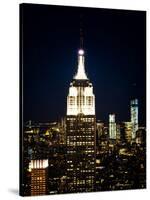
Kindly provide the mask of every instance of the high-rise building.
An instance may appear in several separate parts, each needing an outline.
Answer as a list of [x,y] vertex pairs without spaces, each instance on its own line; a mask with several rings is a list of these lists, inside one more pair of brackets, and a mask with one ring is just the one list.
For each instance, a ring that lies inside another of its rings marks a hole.
[[43,195],[47,194],[47,189],[48,173],[48,159],[44,160],[31,160],[29,168],[30,168],[31,172],[31,196],[39,195]]
[[120,124],[117,124],[116,127],[116,139],[119,140],[120,140],[121,136],[120,128]]
[[136,133],[136,141],[135,141],[138,146],[143,146],[143,148],[146,144],[146,128],[144,127],[139,127],[137,132]]
[[97,139],[100,140],[100,138],[104,133],[104,123],[100,121],[99,120],[96,124],[97,134]]
[[117,129],[116,128],[115,115],[116,114],[109,114],[109,138],[112,139],[116,139],[116,131]]
[[133,99],[133,101],[132,99],[130,103],[131,115],[131,120],[133,127],[132,135],[132,139],[135,139],[136,137],[136,132],[138,129],[138,99]]
[[125,141],[129,143],[131,142],[132,138],[133,127],[132,122],[125,122],[123,123],[124,125],[124,131]]
[[78,68],[77,72],[72,81],[69,88],[69,93],[67,99],[67,105],[66,128],[66,132],[67,154],[67,186],[68,192],[81,192],[94,191],[95,178],[95,174],[96,140],[96,127],[95,104],[95,97],[93,93],[93,87],[85,72],[84,63],[84,52],[81,48],[78,52]]

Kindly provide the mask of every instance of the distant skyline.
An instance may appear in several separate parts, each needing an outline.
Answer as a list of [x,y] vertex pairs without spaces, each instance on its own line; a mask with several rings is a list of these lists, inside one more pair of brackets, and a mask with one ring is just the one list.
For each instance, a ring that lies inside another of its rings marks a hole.
[[88,77],[93,84],[94,92],[96,99],[96,118],[103,121],[108,122],[109,113],[116,113],[116,121],[130,121],[130,102],[131,98],[138,98],[139,102],[139,122],[145,125],[146,111],[145,112],[146,92],[146,12],[142,11],[134,11],[88,8],[71,7],[61,6],[53,6],[30,4],[24,6],[23,17],[23,80],[24,121],[30,120],[39,121],[55,121],[66,115],[68,89],[69,85],[77,70],[77,53],[80,46],[80,15],[83,15],[84,44],[85,56],[85,67]]

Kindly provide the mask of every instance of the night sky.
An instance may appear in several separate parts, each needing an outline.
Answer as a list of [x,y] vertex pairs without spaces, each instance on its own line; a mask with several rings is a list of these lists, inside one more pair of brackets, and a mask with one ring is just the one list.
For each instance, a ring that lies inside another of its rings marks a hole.
[[139,99],[139,120],[141,125],[145,125],[146,81],[146,13],[143,11],[131,11],[93,8],[86,8],[72,7],[29,4],[21,4],[22,16],[21,24],[23,24],[22,34],[23,43],[22,47],[23,53],[23,111],[24,121],[30,120],[39,121],[55,121],[66,115],[67,98],[69,85],[77,70],[77,53],[80,46],[80,20],[82,15],[82,20],[84,35],[85,65],[87,74],[93,84],[96,101],[96,118],[108,123],[108,113],[115,113],[117,122],[130,120],[130,100],[135,97]]

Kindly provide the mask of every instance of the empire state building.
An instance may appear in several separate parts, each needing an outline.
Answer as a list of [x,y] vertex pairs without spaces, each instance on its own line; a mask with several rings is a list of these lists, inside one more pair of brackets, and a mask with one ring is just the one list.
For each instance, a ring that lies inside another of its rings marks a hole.
[[87,76],[85,72],[85,68],[84,64],[85,60],[84,54],[84,50],[80,49],[78,52],[78,67],[77,72],[72,81],[69,88],[69,93],[67,97],[67,103],[66,126],[66,132],[67,154],[67,188],[68,192],[89,192],[94,191],[95,179],[95,172],[96,150],[96,127],[95,104],[95,96],[93,92],[93,88],[92,84]]

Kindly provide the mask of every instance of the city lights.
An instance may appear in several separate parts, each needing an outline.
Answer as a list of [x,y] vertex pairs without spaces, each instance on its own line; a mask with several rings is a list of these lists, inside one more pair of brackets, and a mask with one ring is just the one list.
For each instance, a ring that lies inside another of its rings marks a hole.
[[[76,76],[73,79],[69,88],[69,93],[67,97],[67,104],[66,117],[59,122],[43,123],[34,123],[30,121],[26,125],[24,135],[24,156],[25,174],[24,195],[29,195],[33,196],[38,195],[80,192],[104,191],[140,188],[146,188],[145,157],[146,144],[145,139],[146,131],[145,127],[139,127],[138,120],[138,100],[136,99],[131,100],[130,105],[130,121],[126,122],[118,122],[115,118],[115,114],[109,114],[108,119],[108,124],[99,120],[96,120],[95,97],[92,84],[86,75],[84,68],[84,52],[80,51],[78,57],[78,67]],[[141,178],[137,183],[137,173]]]
[[109,191],[139,189],[146,188],[146,89],[145,79],[146,75],[145,58],[145,50],[146,42],[145,38],[146,26],[146,11],[141,11],[89,8],[66,6],[26,4],[20,4],[20,88],[20,184],[20,195],[25,196],[48,195],[71,193]]

